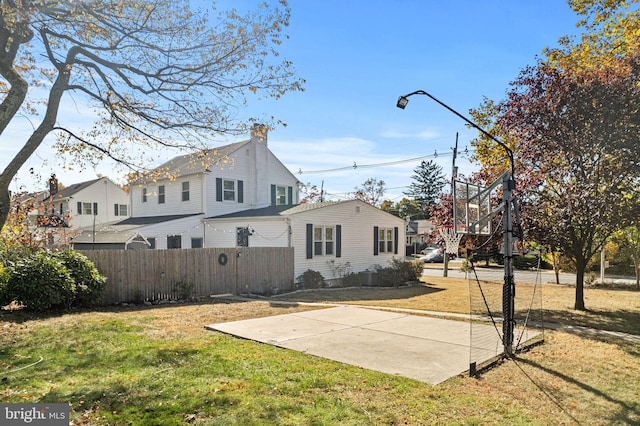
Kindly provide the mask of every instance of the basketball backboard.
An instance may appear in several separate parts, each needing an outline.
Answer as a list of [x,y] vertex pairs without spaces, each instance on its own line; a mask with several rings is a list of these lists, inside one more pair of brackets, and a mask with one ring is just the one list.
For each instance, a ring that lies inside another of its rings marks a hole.
[[453,216],[455,228],[458,232],[473,235],[491,235],[491,218],[493,214],[491,206],[491,198],[495,193],[497,185],[486,187],[463,181],[454,180],[453,193]]

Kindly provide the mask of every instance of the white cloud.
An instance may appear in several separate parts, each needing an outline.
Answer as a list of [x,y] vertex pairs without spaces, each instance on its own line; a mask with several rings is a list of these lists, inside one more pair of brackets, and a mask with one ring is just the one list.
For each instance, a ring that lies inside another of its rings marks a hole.
[[441,137],[441,134],[437,131],[433,129],[427,129],[425,130],[413,133],[405,132],[394,130],[390,130],[383,132],[381,136],[385,138],[394,139],[408,139],[431,140]]

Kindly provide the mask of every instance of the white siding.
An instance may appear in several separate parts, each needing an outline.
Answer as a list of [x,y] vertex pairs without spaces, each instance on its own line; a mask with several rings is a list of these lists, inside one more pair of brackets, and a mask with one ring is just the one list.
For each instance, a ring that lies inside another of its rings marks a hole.
[[190,217],[151,225],[142,226],[135,230],[148,239],[155,238],[156,244],[155,249],[167,249],[167,236],[181,235],[181,248],[191,248],[191,237],[201,238],[205,238],[204,226],[202,222],[203,214]]
[[286,218],[280,217],[269,217],[265,218],[255,218],[233,219],[217,220],[205,221],[205,226],[206,236],[205,243],[206,247],[212,247],[223,248],[236,247],[237,243],[236,230],[243,227],[250,227],[253,231],[253,235],[249,236],[249,247],[289,247],[289,226]]
[[[327,279],[334,279],[330,262],[334,260],[336,265],[344,265],[349,261],[352,272],[358,272],[373,268],[377,265],[386,267],[391,259],[395,257],[404,258],[405,244],[405,229],[403,220],[362,202],[354,201],[321,208],[291,215],[293,245],[295,249],[295,274],[296,278],[309,269],[320,272]],[[312,224],[316,226],[330,226],[341,225],[341,257],[337,258],[335,254],[328,256],[315,256],[311,259],[306,259],[306,224]],[[398,253],[381,253],[374,255],[374,226],[382,228],[398,228]]]
[[[146,184],[140,184],[132,185],[131,194],[132,216],[137,217],[202,213],[204,204],[203,195],[203,174],[179,177],[174,180],[166,179]],[[182,186],[183,182],[189,182],[189,201],[182,201]],[[159,186],[164,186],[165,190],[165,203],[159,203]],[[147,193],[147,201],[143,203],[143,191],[146,187]]]
[[[130,213],[129,196],[125,191],[110,180],[106,178],[102,178],[93,184],[73,194],[71,199],[64,203],[63,209],[68,209],[71,213],[71,217],[70,226],[75,229],[96,226],[96,229],[100,229],[104,224],[126,219]],[[97,215],[90,214],[78,214],[77,203],[90,203],[93,211],[93,204],[97,202]],[[128,215],[126,216],[115,215],[114,204],[123,205],[127,205]],[[54,202],[56,213],[59,213],[59,202]]]

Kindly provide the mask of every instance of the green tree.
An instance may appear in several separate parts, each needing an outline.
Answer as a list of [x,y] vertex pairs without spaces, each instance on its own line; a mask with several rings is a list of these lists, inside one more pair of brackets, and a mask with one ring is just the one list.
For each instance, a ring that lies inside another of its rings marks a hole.
[[537,66],[526,68],[512,85],[507,98],[499,107],[498,125],[518,140],[518,188],[522,202],[522,217],[526,218],[529,235],[545,246],[560,247],[563,253],[571,259],[576,268],[576,288],[575,309],[584,310],[584,275],[589,262],[612,233],[629,224],[637,216],[640,201],[637,183],[640,178],[640,153],[637,149],[637,142],[640,138],[640,111],[637,107],[640,103],[640,87],[636,84],[640,77],[640,55],[622,59],[624,66],[603,70],[597,68],[576,72],[572,69],[562,69],[540,61]]
[[420,205],[427,218],[431,209],[438,201],[438,197],[447,181],[442,170],[442,167],[432,160],[427,161],[422,161],[420,165],[414,169],[414,175],[411,176],[412,181],[404,194],[410,197]]
[[[109,158],[135,170],[150,162],[149,155],[162,146],[197,151],[216,135],[244,133],[247,122],[238,116],[238,110],[244,107],[250,94],[278,98],[287,92],[302,89],[303,81],[296,77],[290,61],[278,58],[277,49],[283,39],[283,30],[288,24],[290,12],[285,0],[277,4],[267,2],[241,16],[235,11],[221,12],[215,20],[211,19],[215,5],[207,1],[210,9],[191,10],[188,0],[124,0],[114,1],[92,0],[0,0],[0,136],[17,116],[34,115],[34,129],[24,142],[4,138],[3,143],[20,144],[21,148],[0,173],[0,224],[5,222],[9,209],[9,184],[20,168],[41,144],[46,136],[53,133],[59,138],[55,147],[71,161],[83,166]],[[77,130],[58,112],[63,98],[72,96],[95,106],[100,115],[91,129]]]
[[633,263],[636,281],[636,287],[640,290],[640,230],[637,225],[632,225],[614,233],[612,239],[619,247],[620,255],[631,258]]

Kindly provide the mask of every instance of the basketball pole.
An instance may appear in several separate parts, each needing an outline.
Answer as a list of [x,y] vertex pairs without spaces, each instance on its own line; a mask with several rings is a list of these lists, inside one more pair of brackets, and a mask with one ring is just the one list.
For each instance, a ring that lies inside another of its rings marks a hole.
[[424,90],[418,90],[398,98],[396,106],[401,109],[405,109],[409,97],[415,95],[425,95],[451,112],[492,140],[505,150],[510,162],[511,172],[503,174],[503,233],[504,255],[504,278],[502,303],[503,307],[503,344],[505,357],[511,357],[513,353],[515,300],[515,284],[513,272],[513,219],[511,210],[513,203],[513,192],[516,188],[514,155],[512,150],[497,138],[455,110]]

